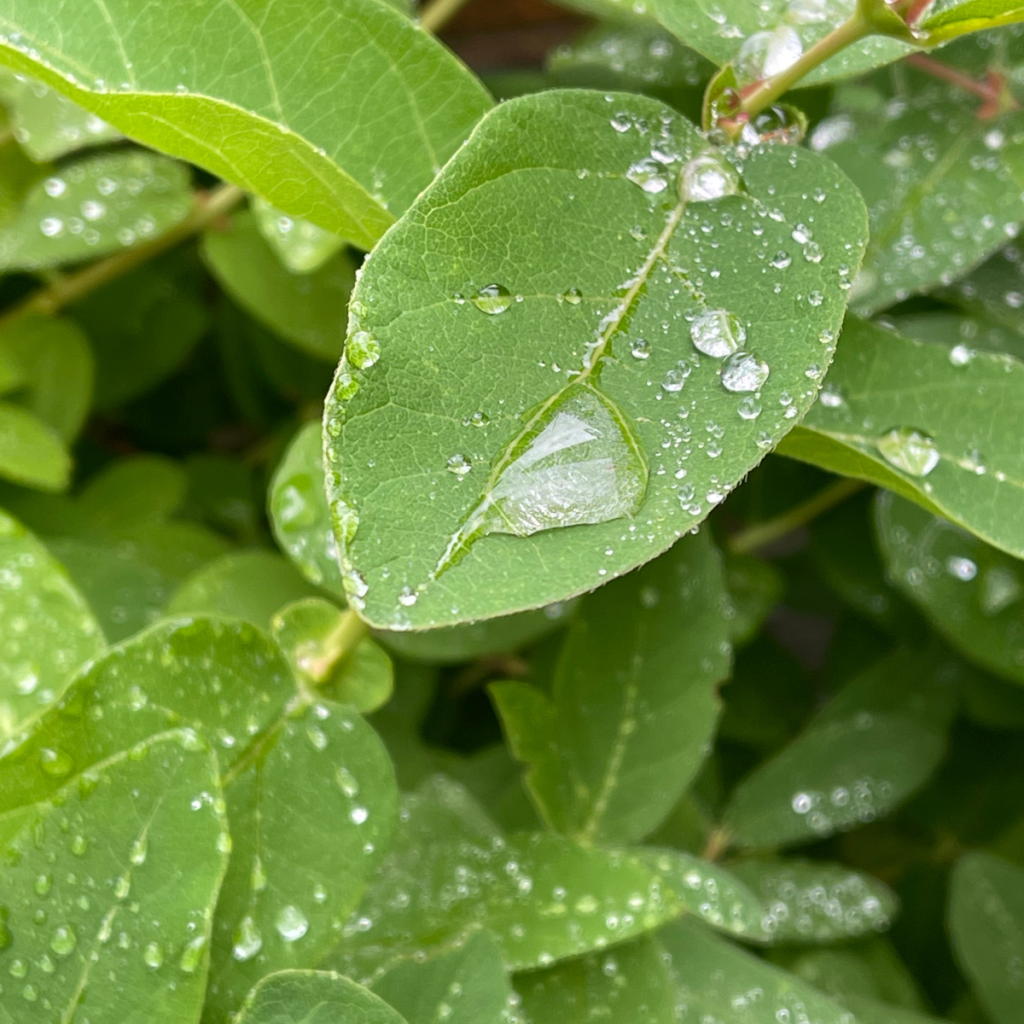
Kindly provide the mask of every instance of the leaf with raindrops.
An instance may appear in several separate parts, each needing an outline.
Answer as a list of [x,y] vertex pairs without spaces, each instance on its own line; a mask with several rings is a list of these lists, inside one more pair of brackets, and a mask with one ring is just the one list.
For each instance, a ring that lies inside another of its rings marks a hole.
[[504,1024],[508,1021],[512,993],[500,950],[494,940],[482,932],[477,932],[453,951],[422,962],[410,961],[396,966],[373,984],[373,991],[398,1011],[408,1024]]
[[732,793],[722,824],[730,839],[741,848],[765,849],[812,842],[872,821],[890,812],[927,781],[945,753],[946,734],[953,711],[957,666],[946,662],[938,652],[901,651],[882,660],[843,687],[792,742],[745,777]]
[[779,448],[782,453],[834,472],[879,484],[955,522],[990,543],[1018,557],[1024,556],[1024,455],[1015,437],[1004,429],[1024,403],[1024,364],[1013,356],[974,349],[960,343],[950,348],[938,343],[919,342],[849,316],[818,403]]
[[1024,961],[1024,870],[1001,859],[984,853],[971,853],[962,858],[954,869],[950,892],[948,923],[954,949],[978,999],[995,1024],[1012,1024],[1019,1019],[1024,990],[1021,966]]
[[54,701],[75,669],[101,652],[104,646],[102,632],[86,603],[45,547],[17,521],[0,511],[0,744],[4,743],[27,719]]
[[[432,178],[491,103],[482,86],[449,52],[388,5],[355,0],[285,0],[266,9],[252,0],[224,5],[215,0],[171,0],[161,6],[159,17],[139,19],[132,0],[118,0],[98,10],[90,0],[11,0],[5,5],[0,57],[13,70],[33,75],[136,140],[195,163],[265,197],[279,207],[369,248]],[[73,20],[75,32],[61,30]]]
[[973,536],[953,524],[895,496],[881,495],[876,506],[878,535],[888,573],[905,595],[923,611],[934,626],[966,657],[1007,680],[1024,686],[1024,564]]
[[783,146],[754,147],[746,156],[715,150],[689,123],[644,97],[567,91],[515,99],[494,111],[366,263],[351,304],[349,342],[325,410],[327,481],[349,599],[373,625],[395,629],[439,626],[536,607],[582,592],[650,560],[700,522],[794,425],[817,395],[865,240],[864,212],[858,196],[841,174],[814,154]]
[[677,987],[675,1020],[681,1024],[700,1024],[712,1020],[726,1020],[733,1024],[792,1024],[804,1020],[820,1024],[856,1024],[849,1011],[795,976],[746,952],[715,936],[692,921],[684,920],[665,927],[657,939],[666,952]]
[[[732,63],[743,86],[787,70],[812,46],[853,15],[857,7],[857,0],[768,0],[756,4],[741,0],[724,0],[710,5],[700,0],[651,0],[651,6],[657,18],[687,44],[718,64]],[[843,78],[860,74],[898,59],[908,52],[908,47],[899,41],[881,36],[870,36],[846,48],[811,71],[804,80],[811,82]]]
[[340,356],[345,342],[346,319],[345,310],[355,277],[355,266],[346,254],[337,252],[319,268],[307,273],[297,273],[284,266],[260,232],[251,213],[241,213],[232,218],[229,227],[208,231],[202,244],[205,261],[220,284],[244,309],[286,341],[314,356],[334,363]]
[[1016,109],[992,118],[980,114],[978,98],[902,65],[894,88],[883,82],[875,92],[859,84],[839,91],[829,116],[816,126],[809,139],[810,147],[833,158],[855,183],[868,205],[871,235],[863,267],[851,294],[854,309],[870,314],[910,295],[948,284],[977,265],[1015,234],[1024,218],[1024,134],[1024,117]]
[[212,939],[210,977],[204,1020],[216,1024],[229,1018],[256,982],[272,971],[315,967],[342,938],[342,928],[385,855],[397,821],[398,794],[388,756],[376,734],[351,708],[325,701],[301,708],[283,718],[224,779],[228,818],[234,842],[231,859],[216,912]]
[[14,136],[21,148],[34,160],[41,163],[55,160],[81,149],[108,144],[121,138],[120,133],[94,114],[85,110],[41,81],[0,68],[0,98],[8,110]]
[[[114,1021],[141,1020],[170,1024],[197,1019],[204,997],[213,909],[225,870],[230,843],[216,757],[193,731],[161,731],[131,747],[121,747],[72,779],[70,766],[53,790],[20,813],[0,812],[0,830],[5,850],[0,872],[4,924],[0,932],[0,961],[5,969],[0,995],[0,1013],[8,1021],[92,1019]],[[60,764],[58,754],[47,763],[51,769]]]
[[513,754],[528,766],[525,779],[538,810],[554,829],[584,841],[620,843],[638,840],[655,830],[686,789],[703,763],[720,714],[717,689],[730,670],[728,600],[720,560],[707,531],[684,539],[661,558],[584,598],[571,626],[557,666],[551,698],[530,683],[498,683],[491,689]]
[[627,1021],[631,1024],[675,1024],[677,1003],[676,984],[660,945],[654,940],[645,938],[618,946],[609,951],[570,961],[547,970],[518,975],[514,982],[527,1020],[532,1024],[574,1024],[598,1020]]
[[63,166],[29,190],[16,217],[0,227],[0,270],[45,268],[76,262],[119,251],[160,236],[185,218],[194,206],[186,167],[164,157],[137,150],[88,157]]
[[285,970],[267,976],[251,992],[238,1019],[238,1024],[294,1024],[299,1021],[315,1024],[327,1024],[331,1021],[349,1021],[360,1024],[416,1024],[404,1021],[401,1015],[373,993],[345,977],[328,972],[296,970]]
[[294,274],[311,274],[320,268],[343,248],[344,240],[301,217],[289,216],[260,197],[253,197],[251,205],[256,226],[284,266]]

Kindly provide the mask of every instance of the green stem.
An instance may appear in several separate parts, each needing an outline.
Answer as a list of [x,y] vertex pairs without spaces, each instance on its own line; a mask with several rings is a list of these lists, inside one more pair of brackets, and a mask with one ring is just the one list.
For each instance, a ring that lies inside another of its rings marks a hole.
[[106,284],[172,248],[208,227],[241,202],[245,195],[244,191],[233,185],[220,186],[198,203],[196,209],[181,222],[151,241],[117,253],[71,274],[60,277],[32,294],[0,315],[0,331],[22,317],[34,314],[52,316]]
[[804,526],[867,486],[864,481],[851,478],[841,478],[806,501],[792,508],[774,519],[755,525],[732,536],[728,542],[728,549],[735,554],[747,554],[775,541]]
[[[745,96],[740,107],[739,114],[752,118],[774,103],[785,93],[812,71],[844,49],[876,31],[875,27],[864,14],[859,3],[856,12],[846,21],[820,40],[787,69],[761,82]],[[737,135],[742,127],[742,121],[734,128]]]
[[730,837],[724,828],[719,827],[712,830],[708,836],[705,847],[701,855],[702,859],[712,863],[718,861],[728,850],[730,843]]
[[320,684],[326,681],[333,673],[352,653],[356,647],[369,633],[369,628],[353,609],[342,614],[336,627],[324,639],[320,644],[321,655],[315,659],[311,659],[303,665],[303,669],[315,683]]
[[425,30],[432,33],[437,33],[465,4],[468,0],[433,0],[425,6],[419,17],[419,24]]

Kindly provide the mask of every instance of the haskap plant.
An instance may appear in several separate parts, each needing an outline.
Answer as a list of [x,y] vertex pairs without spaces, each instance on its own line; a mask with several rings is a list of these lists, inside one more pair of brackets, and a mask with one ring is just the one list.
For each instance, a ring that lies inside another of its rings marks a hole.
[[1024,220],[1024,5],[1008,0],[570,0],[580,32],[537,67],[481,80],[436,38],[461,0],[188,0],[0,0],[0,907],[0,1023],[33,1024],[984,1024],[1024,1023],[1024,251],[1014,240]]

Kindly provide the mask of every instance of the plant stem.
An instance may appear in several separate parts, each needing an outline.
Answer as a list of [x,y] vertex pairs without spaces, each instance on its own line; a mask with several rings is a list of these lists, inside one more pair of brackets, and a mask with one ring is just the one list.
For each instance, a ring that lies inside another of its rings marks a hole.
[[800,527],[804,526],[867,486],[864,481],[851,478],[841,478],[806,501],[794,507],[777,517],[734,534],[728,542],[728,549],[735,554],[747,554],[783,537]]
[[712,830],[709,835],[704,849],[701,855],[702,859],[710,862],[714,862],[718,860],[724,855],[728,848],[730,843],[730,839],[728,834],[723,828],[719,827]]
[[203,230],[227,213],[245,197],[244,191],[236,186],[223,184],[196,203],[196,209],[181,222],[151,241],[117,253],[66,276],[61,276],[0,315],[0,331],[22,317],[33,314],[52,316],[104,285],[170,249]]
[[1020,104],[1005,86],[1005,81],[992,71],[987,82],[978,82],[968,75],[929,56],[915,53],[905,58],[908,64],[924,72],[953,85],[981,99],[984,103],[986,108],[999,113],[1020,109]]
[[[757,84],[743,99],[738,114],[752,118],[774,103],[786,92],[817,67],[850,45],[871,34],[875,29],[863,15],[859,4],[857,11],[846,21],[820,40],[787,69]],[[736,127],[737,135],[742,126],[741,121]]]
[[436,34],[459,10],[468,0],[431,0],[425,7],[419,16],[419,24],[425,30]]
[[320,657],[304,664],[304,671],[318,684],[325,682],[331,675],[351,654],[359,643],[369,632],[369,628],[354,610],[349,609],[342,614],[337,625],[332,632],[325,637],[320,646],[323,653]]

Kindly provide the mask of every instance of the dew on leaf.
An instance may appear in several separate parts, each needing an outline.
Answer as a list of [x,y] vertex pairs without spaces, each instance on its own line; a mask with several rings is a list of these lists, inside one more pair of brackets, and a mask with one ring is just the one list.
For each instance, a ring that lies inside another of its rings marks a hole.
[[373,334],[364,330],[357,330],[347,339],[345,347],[345,354],[348,361],[358,369],[367,369],[371,367],[378,361],[381,351],[380,343]]
[[631,344],[630,351],[632,356],[637,359],[644,360],[650,357],[651,351],[650,343],[645,339],[641,338],[636,340]]
[[688,162],[683,169],[680,181],[680,192],[682,200],[686,203],[711,201],[742,192],[742,181],[736,169],[721,154],[711,151],[701,154]]
[[145,947],[143,953],[143,961],[150,969],[157,970],[162,966],[164,961],[164,953],[160,944],[156,942],[150,942]]
[[305,914],[297,907],[293,905],[286,905],[278,914],[275,921],[276,929],[284,941],[290,943],[295,942],[305,936],[309,928],[309,921]]
[[239,962],[247,962],[256,956],[262,948],[263,942],[262,935],[256,923],[252,917],[247,915],[241,922],[234,934],[233,939],[232,957]]
[[77,936],[72,926],[68,925],[58,927],[55,931],[50,942],[50,947],[58,956],[63,957],[68,956],[76,948],[77,942]]
[[693,344],[701,352],[714,358],[724,358],[736,352],[747,338],[746,330],[739,318],[724,309],[716,309],[701,313],[691,324],[690,333]]
[[502,285],[494,283],[486,285],[479,289],[471,299],[474,305],[483,312],[489,315],[501,314],[509,309],[513,301],[510,291]]
[[769,377],[770,369],[767,363],[754,353],[740,351],[734,353],[723,365],[721,373],[722,384],[729,392],[758,392]]
[[929,474],[940,461],[940,455],[934,440],[928,435],[910,427],[901,427],[890,430],[877,441],[877,447],[885,459],[896,468],[914,476],[923,477]]
[[469,458],[463,454],[457,453],[449,458],[446,463],[447,470],[461,480],[472,470],[472,464]]
[[49,775],[59,778],[68,775],[75,765],[69,755],[60,749],[43,747],[40,752],[40,764],[44,771]]
[[558,300],[577,307],[582,301],[582,291],[578,288],[574,287],[568,289],[559,295]]

